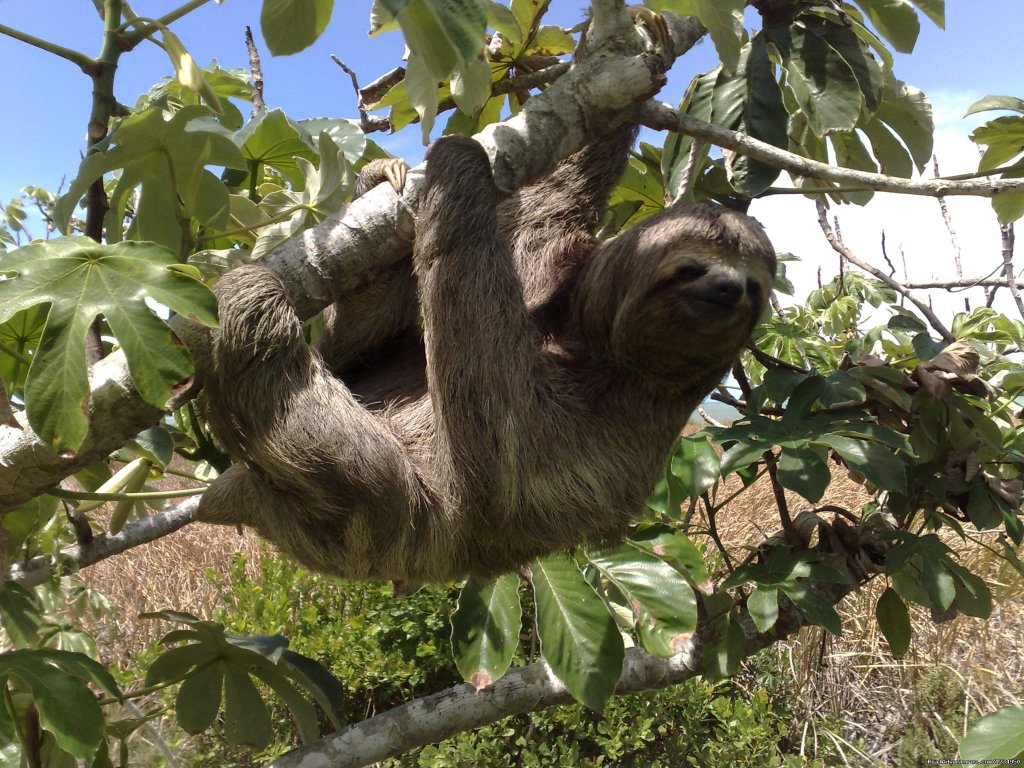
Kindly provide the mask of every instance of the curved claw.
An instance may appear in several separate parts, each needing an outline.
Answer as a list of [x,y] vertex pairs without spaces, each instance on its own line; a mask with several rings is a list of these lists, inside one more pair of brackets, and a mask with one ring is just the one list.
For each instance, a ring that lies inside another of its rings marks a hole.
[[405,185],[408,168],[408,165],[400,158],[388,158],[382,170],[384,177],[392,187],[396,194],[401,195]]
[[397,194],[401,195],[405,185],[408,166],[402,158],[380,158],[372,161],[363,168],[358,177],[353,199],[358,198],[379,184],[387,182]]
[[654,53],[663,53],[671,49],[671,41],[668,27],[662,15],[645,6],[629,6],[627,9],[633,21],[634,25],[643,30],[648,38]]

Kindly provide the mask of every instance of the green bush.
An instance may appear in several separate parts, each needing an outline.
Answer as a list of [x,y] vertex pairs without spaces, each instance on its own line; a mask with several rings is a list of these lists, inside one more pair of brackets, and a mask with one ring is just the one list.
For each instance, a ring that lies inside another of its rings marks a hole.
[[[776,748],[789,723],[785,699],[760,688],[750,697],[729,683],[713,684],[693,679],[673,688],[613,698],[602,716],[576,704],[513,717],[414,751],[382,765],[433,768],[525,768],[536,766],[651,768],[788,765]],[[215,617],[229,632],[246,635],[284,634],[293,650],[321,661],[344,683],[348,696],[344,711],[349,721],[356,721],[461,681],[451,657],[448,617],[454,607],[457,590],[434,586],[424,587],[405,597],[392,597],[388,584],[339,582],[305,572],[281,558],[263,558],[257,578],[246,576],[245,562],[239,557],[223,590],[224,607]],[[193,744],[193,757],[205,764],[242,768],[257,764],[295,745],[285,710],[279,710],[280,733],[273,746],[261,755],[228,749],[215,733],[199,738]],[[771,681],[773,670],[762,670],[757,679]]]

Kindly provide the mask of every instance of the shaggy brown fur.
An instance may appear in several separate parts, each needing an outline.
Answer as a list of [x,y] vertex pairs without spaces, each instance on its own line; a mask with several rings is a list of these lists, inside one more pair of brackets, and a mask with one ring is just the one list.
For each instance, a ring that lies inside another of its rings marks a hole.
[[[744,215],[707,205],[673,207],[605,243],[595,244],[591,234],[623,165],[633,133],[626,128],[564,162],[552,175],[500,204],[486,155],[474,141],[459,136],[440,140],[428,152],[425,195],[419,211],[412,273],[401,268],[354,300],[351,318],[341,309],[328,331],[324,358],[303,344],[300,324],[276,275],[255,264],[231,271],[217,285],[222,326],[205,379],[211,425],[238,462],[203,496],[199,517],[209,522],[250,525],[310,568],[346,577],[421,581],[501,573],[548,552],[621,537],[642,507],[671,445],[694,407],[723,376],[747,341],[774,279],[774,252],[758,224]],[[415,328],[417,281],[423,320],[422,335]]]

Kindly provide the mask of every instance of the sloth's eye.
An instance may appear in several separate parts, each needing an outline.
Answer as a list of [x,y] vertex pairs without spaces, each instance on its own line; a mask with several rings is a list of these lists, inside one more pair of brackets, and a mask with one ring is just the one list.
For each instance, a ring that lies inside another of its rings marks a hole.
[[696,264],[687,264],[677,269],[668,276],[658,281],[648,292],[648,296],[653,295],[667,288],[672,286],[694,282],[707,274],[707,268]]
[[690,282],[700,278],[707,274],[707,268],[703,266],[694,264],[689,264],[677,269],[669,279],[673,282]]
[[748,279],[746,283],[746,289],[749,297],[754,300],[759,300],[761,297],[761,285],[755,279]]

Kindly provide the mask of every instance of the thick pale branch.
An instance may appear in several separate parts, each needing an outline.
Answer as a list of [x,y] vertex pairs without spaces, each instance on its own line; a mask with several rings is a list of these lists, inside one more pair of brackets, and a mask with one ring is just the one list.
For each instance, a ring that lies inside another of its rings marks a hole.
[[117,352],[93,365],[90,377],[89,432],[83,446],[73,455],[59,454],[37,437],[23,420],[24,414],[20,413],[21,427],[0,424],[0,514],[25,502],[52,487],[60,480],[122,446],[125,440],[158,422],[162,414],[161,410],[144,402],[135,390],[123,353]]
[[982,180],[961,181],[942,179],[920,180],[904,179],[829,165],[802,157],[753,138],[745,134],[719,127],[679,112],[665,104],[651,101],[639,109],[639,120],[651,129],[675,131],[755,159],[798,176],[808,177],[885,192],[938,197],[959,195],[990,197],[1002,194],[1024,194],[1024,179]]
[[[414,748],[445,739],[457,733],[477,728],[509,716],[572,703],[572,696],[545,663],[533,663],[510,671],[495,683],[477,692],[470,684],[458,685],[436,694],[412,701],[287,754],[272,763],[270,768],[357,768],[405,753]],[[656,657],[637,648],[628,649],[616,693],[623,694],[666,687],[699,675],[702,669],[703,645],[712,628],[704,623],[681,652],[669,658]],[[740,623],[746,636],[746,651],[748,655],[785,639],[805,624],[804,616],[787,600],[781,607],[777,624],[767,633],[759,633],[745,611],[741,611]],[[851,589],[847,586],[829,585],[831,590],[826,599],[837,604]]]

